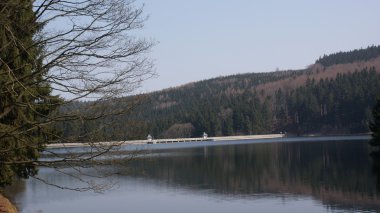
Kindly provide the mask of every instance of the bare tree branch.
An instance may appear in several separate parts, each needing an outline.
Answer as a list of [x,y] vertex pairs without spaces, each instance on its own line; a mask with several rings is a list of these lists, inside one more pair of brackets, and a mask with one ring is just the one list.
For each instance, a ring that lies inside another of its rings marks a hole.
[[[91,189],[96,191],[103,188],[86,179],[82,179],[81,175],[87,176],[80,168],[89,165],[95,166],[114,162],[99,158],[116,149],[123,143],[96,143],[96,134],[113,124],[112,117],[128,113],[144,100],[144,95],[137,95],[124,98],[119,97],[133,94],[143,81],[154,76],[153,63],[147,56],[155,42],[140,37],[138,32],[148,18],[142,14],[144,5],[139,5],[133,0],[34,0],[32,6],[33,15],[24,20],[13,20],[9,19],[13,12],[28,11],[31,2],[5,0],[0,5],[0,36],[6,38],[0,47],[0,121],[0,168],[8,171],[22,168],[21,176],[26,177],[31,176],[48,184],[55,185],[37,177],[33,169],[37,166],[45,166],[56,169],[66,175],[70,173],[63,172],[56,165],[64,164],[78,173],[75,177],[89,186],[80,190]],[[48,143],[64,143],[82,141],[86,139],[90,149],[87,153],[69,153],[63,157],[52,150],[44,150],[55,158],[52,162],[37,158]],[[68,122],[83,124],[99,119],[103,121],[102,125],[86,131],[78,135],[68,136],[59,132],[61,126]],[[118,104],[124,107],[107,107],[111,103]],[[92,101],[79,105],[80,100]],[[26,40],[29,35],[33,36],[32,41]],[[13,51],[11,56],[8,50],[13,49],[18,51]],[[25,33],[16,32],[17,29]],[[6,97],[4,102],[1,97]]]

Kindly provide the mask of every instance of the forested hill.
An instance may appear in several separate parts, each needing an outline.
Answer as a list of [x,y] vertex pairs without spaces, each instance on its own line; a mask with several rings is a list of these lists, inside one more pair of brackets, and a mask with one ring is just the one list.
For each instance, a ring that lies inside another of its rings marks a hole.
[[340,52],[326,56],[326,55],[317,60],[316,63],[322,64],[324,66],[330,66],[336,64],[348,63],[352,63],[358,61],[367,61],[371,59],[375,58],[380,55],[380,46],[371,46],[365,49],[359,49],[348,52]]
[[373,46],[366,49],[338,53],[322,57],[314,64],[305,69],[293,71],[281,71],[262,73],[251,73],[222,77],[191,83],[181,86],[147,94],[145,101],[129,115],[116,116],[100,121],[92,121],[81,123],[67,123],[61,127],[66,135],[88,134],[89,131],[112,121],[112,128],[104,128],[96,132],[96,140],[144,139],[148,134],[152,134],[155,138],[196,137],[205,132],[212,136],[274,133],[283,132],[294,134],[328,134],[351,133],[368,133],[368,122],[371,116],[371,109],[375,102],[375,97],[380,91],[380,47]]

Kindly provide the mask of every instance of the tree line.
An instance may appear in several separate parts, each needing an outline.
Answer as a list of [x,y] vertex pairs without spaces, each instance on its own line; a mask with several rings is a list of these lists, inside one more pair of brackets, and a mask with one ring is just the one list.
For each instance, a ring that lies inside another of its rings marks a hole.
[[367,61],[374,58],[378,57],[380,54],[380,46],[377,46],[373,45],[363,49],[358,49],[347,52],[340,52],[328,55],[324,55],[324,56],[319,58],[316,62],[317,63],[321,64],[326,67],[336,64],[348,63],[352,63],[356,61]]
[[84,135],[94,127],[107,123],[113,123],[113,129],[105,128],[93,134],[89,138],[83,137],[83,141],[96,138],[98,140],[114,140],[145,139],[149,133],[156,138],[199,137],[205,132],[212,136],[221,136],[286,132],[290,134],[348,134],[369,132],[368,125],[372,116],[371,111],[376,99],[376,95],[380,90],[380,76],[373,67],[344,74],[339,74],[334,78],[329,78],[317,80],[309,78],[304,85],[292,89],[280,88],[272,95],[256,90],[256,86],[263,83],[273,82],[296,75],[307,75],[308,71],[304,70],[283,73],[279,72],[239,75],[208,80],[199,82],[183,87],[165,90],[146,95],[144,101],[134,109],[134,113],[127,116],[118,115],[101,120],[85,122],[67,122],[61,128],[65,134]]

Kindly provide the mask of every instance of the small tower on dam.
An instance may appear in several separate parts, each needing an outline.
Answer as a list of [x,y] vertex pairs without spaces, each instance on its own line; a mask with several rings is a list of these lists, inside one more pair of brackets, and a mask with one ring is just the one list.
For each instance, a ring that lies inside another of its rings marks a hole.
[[208,135],[205,131],[203,134],[203,139],[207,139]]
[[147,139],[148,143],[153,143],[153,137],[149,134],[148,133]]

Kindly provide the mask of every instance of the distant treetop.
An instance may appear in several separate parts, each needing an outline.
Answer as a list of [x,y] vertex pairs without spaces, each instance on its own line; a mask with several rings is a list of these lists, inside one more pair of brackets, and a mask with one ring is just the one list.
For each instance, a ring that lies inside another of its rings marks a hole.
[[350,63],[357,61],[367,61],[373,58],[380,56],[380,45],[376,46],[372,45],[373,46],[370,46],[365,49],[358,49],[347,52],[340,52],[328,55],[324,55],[324,56],[319,58],[316,62],[317,63],[321,64],[326,67],[330,66],[335,64]]

